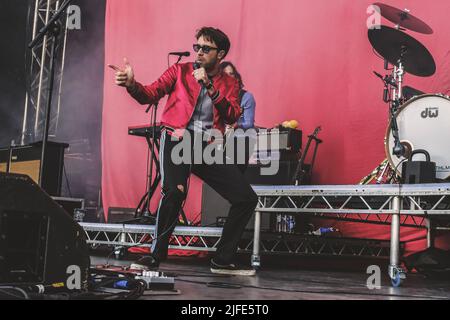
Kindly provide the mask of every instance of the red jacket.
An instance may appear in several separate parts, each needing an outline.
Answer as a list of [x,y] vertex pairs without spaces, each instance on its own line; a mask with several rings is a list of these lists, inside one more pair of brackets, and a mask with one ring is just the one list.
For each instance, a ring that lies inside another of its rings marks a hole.
[[[141,104],[153,104],[168,94],[169,96],[161,118],[161,124],[173,129],[185,129],[191,118],[201,90],[201,86],[192,74],[193,70],[193,63],[186,63],[182,64],[176,64],[169,68],[160,78],[150,85],[145,86],[137,82],[134,90],[128,90],[131,96]],[[213,128],[218,129],[223,133],[225,129],[225,124],[233,124],[240,118],[241,112],[239,101],[239,85],[236,79],[221,72],[212,78],[215,89],[219,91],[219,96],[213,101],[214,107],[214,119]]]

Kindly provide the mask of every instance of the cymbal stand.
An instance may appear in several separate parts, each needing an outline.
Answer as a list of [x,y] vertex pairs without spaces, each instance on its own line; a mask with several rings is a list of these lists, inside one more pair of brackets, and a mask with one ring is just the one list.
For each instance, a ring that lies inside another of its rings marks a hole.
[[398,61],[398,66],[395,66],[393,72],[393,78],[396,85],[392,91],[392,98],[390,103],[390,107],[391,129],[394,140],[393,154],[400,158],[404,155],[406,151],[404,146],[401,143],[396,115],[399,108],[402,102],[403,94],[402,88],[405,74],[403,63],[403,56],[406,52],[406,48],[402,47],[401,57]]

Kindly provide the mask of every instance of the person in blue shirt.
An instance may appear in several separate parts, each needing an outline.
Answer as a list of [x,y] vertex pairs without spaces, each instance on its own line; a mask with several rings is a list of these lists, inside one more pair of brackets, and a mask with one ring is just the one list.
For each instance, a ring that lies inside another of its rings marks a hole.
[[[255,116],[256,102],[252,93],[244,90],[244,84],[241,76],[234,64],[228,61],[223,61],[220,65],[221,70],[225,73],[237,79],[240,87],[239,97],[240,99],[240,105],[243,110],[242,114],[238,121],[234,126],[234,129],[241,129],[246,130],[255,128]],[[249,159],[252,155],[256,139],[255,137],[247,137],[246,142],[245,159],[245,163],[238,163],[238,166],[241,172],[244,173],[248,166]],[[237,139],[243,138],[236,134],[233,136]],[[235,149],[235,160],[238,151],[239,150]],[[235,147],[238,145],[235,140]]]

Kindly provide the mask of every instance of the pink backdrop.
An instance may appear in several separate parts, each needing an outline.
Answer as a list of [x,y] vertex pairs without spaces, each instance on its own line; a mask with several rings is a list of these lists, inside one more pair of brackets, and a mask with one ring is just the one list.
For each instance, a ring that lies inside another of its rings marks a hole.
[[[372,0],[228,0],[224,1],[198,0],[183,1],[173,0],[109,0],[107,4],[106,23],[106,62],[120,65],[125,55],[134,67],[137,79],[144,83],[153,82],[167,67],[166,55],[170,51],[191,51],[195,30],[202,26],[217,26],[229,35],[232,45],[228,58],[238,66],[248,90],[255,95],[257,102],[256,121],[259,126],[271,127],[286,120],[297,119],[305,135],[311,133],[317,125],[322,125],[323,131],[320,135],[324,142],[319,151],[314,182],[318,184],[356,184],[385,158],[383,141],[387,125],[388,108],[381,100],[382,88],[381,81],[373,76],[372,70],[382,71],[383,62],[373,54],[367,36],[366,20],[369,16],[366,11]],[[127,126],[146,124],[150,120],[142,107],[132,100],[123,89],[113,85],[113,71],[105,69],[102,148],[103,166],[103,195],[104,207],[135,207],[144,192],[147,148],[144,139],[127,135]],[[405,83],[427,92],[450,93],[450,20],[448,16],[450,4],[449,0],[384,0],[386,4],[401,8],[406,7],[429,24],[435,31],[433,35],[410,34],[422,42],[436,58],[437,74],[427,79],[408,75]],[[346,235],[389,238],[388,228],[346,224]],[[201,208],[201,183],[193,178],[185,210],[191,219],[197,216]],[[403,229],[403,240],[415,238],[424,234],[413,230]],[[152,204],[154,209],[159,199],[159,190]],[[383,24],[393,25],[383,19]]]

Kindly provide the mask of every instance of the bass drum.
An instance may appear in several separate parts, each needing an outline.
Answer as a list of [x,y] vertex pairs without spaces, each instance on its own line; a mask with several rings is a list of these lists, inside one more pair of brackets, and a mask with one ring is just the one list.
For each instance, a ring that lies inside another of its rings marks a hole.
[[[448,179],[450,176],[450,97],[442,95],[425,94],[414,98],[410,100],[402,106],[397,113],[396,117],[398,124],[401,142],[405,147],[407,151],[404,157],[409,157],[412,151],[419,149],[423,149],[429,152],[431,157],[431,161],[437,164],[437,179]],[[401,176],[401,167],[400,163],[404,158],[393,155],[394,139],[389,125],[385,139],[385,149],[387,157],[393,169],[397,169],[397,173]],[[424,160],[422,155],[416,155],[413,159]]]

